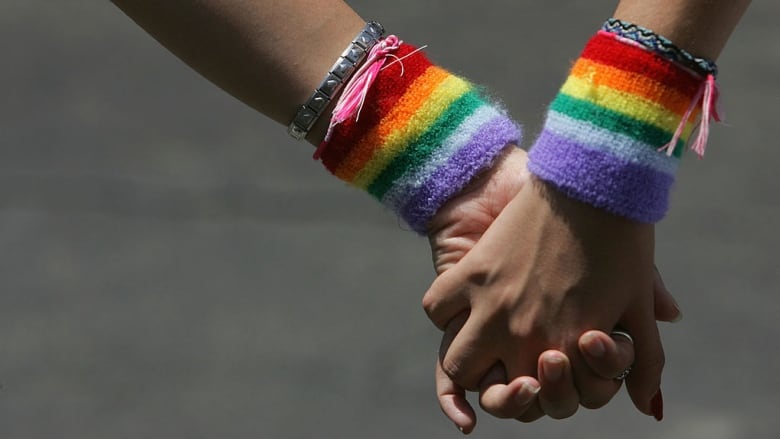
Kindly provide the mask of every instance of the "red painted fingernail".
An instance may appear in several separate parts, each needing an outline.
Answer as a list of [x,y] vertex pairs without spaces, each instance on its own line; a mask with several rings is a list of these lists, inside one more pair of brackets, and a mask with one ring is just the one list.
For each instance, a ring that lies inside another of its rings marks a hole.
[[651,401],[651,411],[653,415],[657,421],[661,421],[663,418],[663,399],[661,390],[659,389],[653,397]]

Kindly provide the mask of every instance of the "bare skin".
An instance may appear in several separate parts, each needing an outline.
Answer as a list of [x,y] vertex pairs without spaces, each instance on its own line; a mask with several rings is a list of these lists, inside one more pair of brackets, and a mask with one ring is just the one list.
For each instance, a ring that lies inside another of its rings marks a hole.
[[[612,379],[634,361],[634,348],[624,337],[611,337],[602,331],[594,330],[583,333],[577,342],[580,353],[593,374],[591,379],[598,384],[594,386],[595,393],[582,393],[574,386],[574,375],[569,357],[554,348],[541,352],[534,367],[536,373],[526,376],[519,376],[509,381],[503,364],[497,363],[481,378],[477,389],[480,393],[480,405],[488,413],[499,418],[519,418],[528,422],[545,415],[555,418],[565,418],[575,413],[584,397],[591,408],[606,404],[619,390],[621,383]],[[531,176],[527,171],[517,172],[517,168],[525,170],[526,154],[522,150],[510,148],[498,163],[447,204],[436,216],[431,224],[430,240],[436,269],[440,275],[453,268],[475,248],[499,215],[524,187],[530,184]],[[476,414],[465,398],[465,389],[452,381],[442,368],[441,360],[436,362],[437,393],[442,411],[465,433],[471,432],[477,423]],[[653,288],[655,317],[661,321],[676,321],[682,316],[673,298],[666,289],[659,275],[655,270]],[[463,312],[447,322],[440,352],[445,353],[467,319],[467,307],[464,302]]]
[[[162,2],[143,0],[114,0],[115,4],[168,49],[212,82],[260,112],[283,124],[291,120],[299,104],[305,101],[337,57],[366,22],[344,3],[338,0],[241,1],[207,0],[196,2],[177,0]],[[484,200],[478,200],[472,195],[452,201],[446,211],[448,226],[431,232],[430,238],[438,273],[465,254],[521,186],[518,171],[525,168],[525,153],[515,148],[504,162],[512,167],[511,171],[504,166],[501,174],[489,172],[480,181],[489,183],[482,186],[497,189],[484,193]],[[611,363],[619,362],[621,370],[631,363],[633,349],[628,345],[620,355],[612,351],[607,358],[594,363],[613,376]],[[306,139],[316,146],[324,136],[326,118],[322,118]],[[474,207],[474,200],[479,207],[490,205],[489,213]],[[463,235],[458,237],[452,233],[457,228]],[[567,399],[572,399],[573,390],[568,389]],[[305,11],[299,14],[289,14],[290,10]],[[545,388],[553,389],[552,383],[545,383]],[[447,239],[440,238],[439,234],[447,234]]]
[[[457,227],[432,228],[430,236],[433,245],[461,242],[452,255],[433,246],[433,252],[445,262],[437,268],[442,274],[426,296],[426,309],[441,329],[468,308],[471,322],[444,335],[452,339],[439,380],[456,388],[481,389],[489,412],[530,421],[550,410],[555,417],[564,417],[571,408],[571,400],[595,407],[616,390],[610,373],[631,363],[616,349],[594,366],[580,350],[578,338],[594,328],[602,331],[585,342],[597,340],[618,323],[636,332],[638,371],[627,381],[635,403],[644,413],[650,413],[649,400],[659,387],[662,357],[654,316],[652,252],[652,229],[622,222],[564,198],[540,184],[524,184],[512,197],[484,202],[510,209],[496,218],[498,228],[481,212],[472,210],[475,217],[462,216],[465,225],[483,221],[478,243],[473,230],[464,227],[460,236],[453,232]],[[117,5],[167,48],[215,84],[262,113],[285,125],[291,120],[298,105],[306,100],[338,55],[364,25],[364,21],[341,0],[236,1],[220,0],[185,1],[113,0]],[[553,367],[562,367],[565,378],[576,384],[577,397],[566,391],[564,409],[534,400],[530,410],[506,405],[506,397],[490,404],[491,389],[512,389],[513,380],[507,384],[493,366],[500,361],[508,378],[539,376],[544,382],[547,358]],[[669,3],[690,5],[697,0],[666,2],[622,1],[617,13],[652,28],[654,23],[641,21],[655,7],[692,15],[692,8],[669,9]],[[594,260],[606,255],[615,260],[635,259],[639,263],[616,276]],[[326,121],[324,117],[306,139],[315,146],[324,135]],[[509,238],[526,251],[515,255],[499,244]],[[560,258],[574,258],[575,270],[560,272]],[[501,352],[488,352],[481,341],[490,336]],[[507,262],[489,268],[484,255]],[[726,41],[707,35],[714,51]],[[737,21],[724,19],[725,31],[726,38]],[[529,306],[532,312],[519,321],[510,317],[526,310]],[[466,355],[463,348],[471,344],[479,348]],[[742,15],[729,6],[730,13],[719,17]],[[549,252],[543,242],[561,251]],[[458,212],[458,199],[449,204]],[[522,272],[510,268],[521,262]],[[728,2],[700,1],[709,5]],[[517,340],[533,341],[519,346]],[[436,218],[452,212],[445,209]],[[514,361],[520,357],[537,360]],[[456,279],[468,280],[458,286]]]
[[[653,226],[631,222],[567,198],[542,182],[526,183],[466,256],[436,279],[424,299],[424,307],[432,321],[441,328],[454,319],[462,326],[455,336],[445,334],[440,379],[442,388],[480,390],[483,399],[493,391],[480,380],[486,374],[493,374],[495,386],[506,385],[494,376],[495,364],[501,364],[509,379],[532,375],[538,365],[532,360],[551,347],[568,355],[581,405],[596,407],[604,400],[594,396],[610,394],[609,384],[598,381],[578,352],[578,338],[587,328],[607,331],[618,325],[628,329],[636,340],[634,368],[626,383],[632,400],[641,412],[658,417],[662,409],[660,382],[664,356],[653,314]],[[694,54],[716,59],[750,1],[703,0],[621,1],[614,16],[655,30]],[[494,415],[531,421],[546,413],[541,406],[507,408],[511,400],[504,398],[503,403],[482,405]],[[567,415],[566,410],[548,409],[559,415]],[[458,419],[466,419],[465,413],[458,413]]]

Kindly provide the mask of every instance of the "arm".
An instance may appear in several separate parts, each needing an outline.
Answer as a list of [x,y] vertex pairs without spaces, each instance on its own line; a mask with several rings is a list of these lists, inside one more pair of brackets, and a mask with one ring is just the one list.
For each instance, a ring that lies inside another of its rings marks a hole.
[[[287,124],[297,105],[305,101],[337,56],[365,23],[348,5],[340,1],[291,0],[283,2],[263,2],[261,7],[252,1],[234,2],[218,1],[196,2],[177,0],[154,2],[139,0],[111,0],[164,46],[209,80],[253,108],[282,124]],[[700,0],[622,0],[613,16],[653,29],[689,51],[715,60],[749,4],[749,0],[722,1]],[[312,143],[317,144],[324,134],[325,124],[321,123],[317,135],[312,136]],[[290,11],[307,11],[307,14],[291,14]]]
[[[197,2],[180,0],[153,1],[135,0],[112,0],[115,4],[166,48],[213,83],[261,113],[286,126],[293,117],[299,105],[306,101],[336,59],[366,23],[348,5],[339,0],[233,1],[210,0]],[[323,139],[327,125],[327,118],[321,118],[308,137],[309,142],[316,145]]]
[[750,0],[719,1],[715,0],[621,0],[613,16],[650,29],[668,38],[680,47],[695,55],[716,60],[725,46],[730,36],[750,4]]
[[[613,379],[634,362],[634,347],[623,337],[612,337],[600,331],[588,331],[580,337],[577,344],[585,361],[596,376],[604,378],[597,394],[581,392],[575,387],[570,359],[560,351],[548,350],[539,356],[534,375],[507,379],[505,368],[498,364],[479,380],[480,407],[488,413],[499,418],[519,418],[528,421],[538,418],[541,413],[554,418],[563,418],[573,415],[583,398],[592,407],[607,403],[620,387],[622,383]],[[432,223],[430,238],[437,273],[441,274],[457,265],[482,238],[491,224],[530,179],[528,172],[516,172],[525,168],[526,156],[521,153],[511,153],[441,210]],[[465,397],[465,389],[455,384],[436,361],[436,389],[442,411],[464,433],[470,433],[476,425],[476,414]],[[660,321],[675,322],[681,318],[680,310],[656,271],[653,285],[655,318]],[[439,352],[445,352],[465,321],[462,314],[447,323]],[[551,379],[549,371],[557,368],[563,371],[556,380]]]
[[[617,216],[576,197],[577,191],[562,191],[557,180],[541,177],[534,168],[534,151],[539,149],[539,141],[530,154],[535,183],[526,185],[469,253],[457,264],[437,279],[426,296],[424,304],[432,320],[441,325],[465,310],[470,310],[469,317],[443,357],[441,364],[449,377],[468,388],[477,389],[480,376],[497,360],[504,364],[509,378],[534,374],[536,365],[531,360],[547,347],[559,348],[571,357],[577,387],[581,395],[592,395],[580,401],[587,407],[598,406],[604,399],[593,395],[609,395],[610,386],[582,369],[582,359],[576,352],[576,336],[591,327],[607,331],[619,324],[630,331],[637,343],[635,367],[627,382],[634,403],[643,413],[661,417],[660,378],[664,360],[657,329],[652,317],[653,304],[652,293],[653,225]],[[617,17],[656,30],[695,55],[714,57],[719,54],[749,1],[680,0],[676,1],[622,1],[616,13]],[[541,415],[545,404],[544,386],[540,395],[541,406],[522,414],[520,420],[531,420]],[[571,157],[553,145],[551,157]],[[537,153],[536,169],[547,166],[546,158]],[[563,169],[582,165],[577,161],[563,164]],[[600,120],[600,114],[590,114],[587,119]],[[518,355],[518,346],[526,347],[522,355]],[[596,169],[586,175],[603,175]],[[611,188],[620,194],[622,187]],[[561,126],[552,131],[562,133]]]
[[[363,25],[363,21],[344,3],[336,0],[315,2],[291,1],[282,6],[268,2],[228,2],[216,1],[192,2],[174,1],[162,3],[124,0],[114,2],[166,47],[207,78],[249,105],[281,123],[287,123],[299,105],[309,96],[333,61]],[[472,221],[476,218],[493,220],[472,210],[469,214],[460,218],[460,223],[473,224],[484,230],[490,222]],[[461,229],[465,235],[456,251],[460,256],[473,245],[474,230]],[[307,139],[316,145],[323,136],[325,121],[321,120]],[[508,173],[490,173],[487,180],[513,179]],[[482,200],[481,205],[489,204],[500,210],[507,201]],[[447,251],[436,251],[440,257],[447,260]],[[516,157],[523,154],[516,150],[507,154]],[[442,242],[432,233],[432,242]],[[290,10],[307,12],[290,15]],[[460,200],[454,200],[449,206],[456,206]],[[450,234],[448,238],[459,240]]]
[[[327,142],[321,143],[329,121],[325,115],[339,98],[330,91],[330,106],[325,108],[307,137],[308,141],[320,147],[315,154],[330,172],[346,182],[366,191],[395,212],[417,232],[422,235],[435,212],[521,138],[519,126],[481,88],[431,62],[424,53],[410,45],[388,37],[375,45],[374,50],[388,48],[389,56],[379,56],[377,65],[387,67],[375,73],[376,83],[368,88],[359,123],[356,118],[349,118],[332,130]],[[135,0],[116,0],[117,5],[160,42],[205,77],[262,113],[283,124],[292,121],[301,105],[307,101],[345,49],[366,23],[341,0],[296,0],[285,2],[250,0],[231,2],[219,0],[158,2]],[[404,61],[383,63],[401,57]],[[343,83],[349,80],[340,74]]]
[[[340,0],[236,1],[206,0],[197,2],[178,0],[162,1],[114,0],[115,4],[164,46],[205,77],[243,102],[282,124],[288,124],[300,105],[322,81],[323,75],[366,23],[348,6]],[[490,187],[489,192],[469,193],[453,199],[448,205],[447,221],[449,228],[430,231],[431,242],[437,257],[437,270],[442,271],[444,262],[453,263],[465,253],[520,188],[522,179],[517,171],[525,166],[525,152],[510,146],[495,168],[480,176],[476,185]],[[322,118],[306,140],[318,145],[324,136],[327,118]],[[500,118],[500,112],[485,112],[495,120]],[[406,77],[414,74],[411,61],[406,71]],[[351,140],[348,136],[340,139],[349,146]],[[436,75],[443,78],[446,72],[439,70]],[[439,234],[447,234],[446,241],[438,238]],[[458,88],[465,84],[458,79]]]

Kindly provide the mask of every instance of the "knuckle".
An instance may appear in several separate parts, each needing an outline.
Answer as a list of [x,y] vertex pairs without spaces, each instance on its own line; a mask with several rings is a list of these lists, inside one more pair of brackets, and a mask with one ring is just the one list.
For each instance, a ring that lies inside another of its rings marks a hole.
[[506,419],[514,417],[513,415],[509,413],[509,409],[503,406],[499,403],[491,398],[480,398],[479,404],[483,411],[497,418]]
[[440,315],[440,307],[439,305],[440,303],[436,296],[429,291],[423,296],[422,303],[422,307],[426,314],[429,319],[439,329],[443,330],[447,322],[443,321],[444,320]]
[[486,413],[490,415],[494,416],[498,418],[503,418],[502,414],[500,409],[492,398],[484,397],[479,398],[479,407]]
[[424,294],[422,301],[422,307],[424,311],[425,311],[429,318],[435,314],[436,304],[437,304],[435,299],[430,291],[429,291]]
[[461,363],[458,361],[453,359],[449,356],[445,356],[441,361],[441,368],[444,373],[453,381],[457,384],[461,385],[464,377],[464,372]]

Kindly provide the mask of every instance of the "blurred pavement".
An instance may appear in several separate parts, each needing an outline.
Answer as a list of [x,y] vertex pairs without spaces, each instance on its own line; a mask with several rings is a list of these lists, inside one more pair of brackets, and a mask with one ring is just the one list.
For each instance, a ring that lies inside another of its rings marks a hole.
[[[145,34],[108,2],[13,0],[0,3],[0,287],[0,439],[205,438],[454,438],[460,435],[440,413],[434,396],[432,371],[439,335],[420,310],[420,299],[433,277],[426,241],[400,229],[395,217],[361,193],[347,188],[311,159],[311,149],[288,138],[283,130],[200,78]],[[671,215],[658,227],[657,262],[686,315],[682,323],[662,326],[668,361],[664,387],[666,418],[661,424],[635,412],[624,393],[601,411],[582,410],[568,421],[543,420],[529,425],[481,417],[474,438],[780,438],[780,350],[779,182],[780,34],[780,2],[756,1],[721,58],[722,104],[729,122],[714,129],[706,160],[687,159],[675,191]],[[472,1],[383,2],[351,1],[362,16],[378,20],[406,41],[429,45],[428,54],[438,62],[492,88],[526,127],[526,146],[539,130],[542,113],[585,40],[611,12],[614,1],[489,2],[477,9]],[[558,37],[545,39],[554,23]]]

